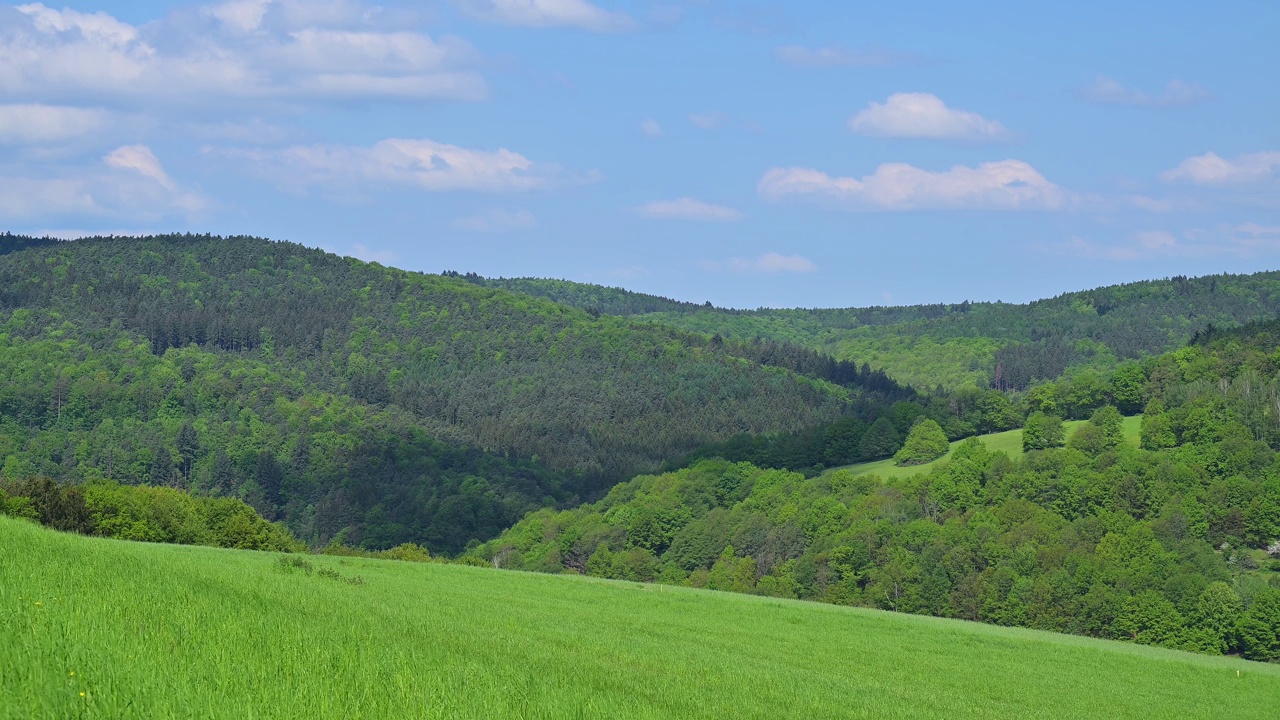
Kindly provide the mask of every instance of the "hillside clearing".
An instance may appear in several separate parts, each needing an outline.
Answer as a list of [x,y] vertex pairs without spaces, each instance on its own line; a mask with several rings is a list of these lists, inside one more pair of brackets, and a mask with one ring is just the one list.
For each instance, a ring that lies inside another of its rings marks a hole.
[[9,718],[356,718],[663,718],[1012,717],[1029,718],[1272,717],[1280,697],[1280,667],[1041,632],[874,611],[660,586],[451,566],[308,556],[317,572],[285,572],[273,554],[122,542],[66,535],[0,516],[0,717]]
[[[892,479],[930,472],[936,465],[945,461],[962,441],[951,442],[951,449],[947,454],[932,462],[913,466],[899,467],[892,458],[834,468],[826,472],[833,472],[837,470],[849,471],[857,475],[876,475],[884,479]],[[1008,431],[977,436],[990,450],[1005,453],[1015,460],[1022,457],[1022,428]],[[1126,440],[1131,443],[1137,444],[1141,427],[1141,416],[1125,417],[1123,428]],[[1064,422],[1064,428],[1068,437],[1078,427],[1087,423],[1086,420]]]

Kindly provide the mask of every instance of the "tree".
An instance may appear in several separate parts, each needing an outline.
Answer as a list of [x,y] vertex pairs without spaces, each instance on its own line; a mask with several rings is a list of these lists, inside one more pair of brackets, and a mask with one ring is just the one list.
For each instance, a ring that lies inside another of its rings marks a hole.
[[1156,450],[1173,447],[1177,444],[1177,439],[1168,416],[1165,411],[1165,404],[1158,398],[1153,398],[1146,406],[1142,415],[1140,435],[1140,446],[1146,450]]
[[1123,422],[1124,418],[1114,406],[1107,405],[1095,410],[1088,423],[1098,428],[1104,449],[1112,449],[1118,447],[1124,443]]
[[153,486],[166,486],[172,483],[174,471],[172,457],[167,447],[161,446],[156,449],[155,454],[150,470],[150,481]]
[[1022,440],[1024,451],[1039,450],[1063,446],[1065,432],[1062,418],[1039,411],[1035,411],[1029,416],[1024,424]]
[[212,486],[215,491],[227,493],[233,491],[236,485],[232,463],[224,450],[220,448],[215,452],[212,480]]
[[1177,643],[1184,628],[1184,619],[1171,602],[1158,592],[1149,590],[1129,598],[1124,602],[1114,627],[1117,638],[1129,640],[1142,644],[1171,646]]
[[1081,451],[1088,455],[1096,455],[1102,453],[1106,448],[1106,442],[1101,430],[1095,425],[1087,423],[1078,427],[1071,435],[1067,442],[1067,448]]
[[277,505],[281,502],[282,479],[283,474],[280,465],[273,454],[267,451],[261,451],[258,456],[255,474],[255,480],[258,486],[267,502],[273,505]]
[[184,479],[189,480],[192,467],[200,451],[199,437],[192,423],[188,421],[182,425],[177,437],[177,443],[180,461],[180,469]]
[[1136,413],[1143,407],[1142,403],[1145,395],[1146,375],[1141,366],[1135,362],[1130,362],[1119,365],[1116,369],[1113,376],[1113,397],[1118,408],[1122,413],[1131,414]]
[[882,416],[874,422],[864,435],[859,446],[861,456],[865,459],[872,459],[892,456],[901,446],[901,441],[898,431],[890,419]]
[[943,456],[950,448],[950,443],[945,433],[937,422],[931,419],[924,418],[917,421],[912,428],[903,446],[894,456],[897,465],[906,466],[924,464]]
[[1191,614],[1191,620],[1196,629],[1203,632],[1212,644],[1211,648],[1220,654],[1225,653],[1233,643],[1237,625],[1242,613],[1241,597],[1227,584],[1220,581],[1209,584],[1199,597]]
[[1273,661],[1280,660],[1280,589],[1267,588],[1258,593],[1239,624],[1238,629],[1241,653],[1248,659],[1262,661]]

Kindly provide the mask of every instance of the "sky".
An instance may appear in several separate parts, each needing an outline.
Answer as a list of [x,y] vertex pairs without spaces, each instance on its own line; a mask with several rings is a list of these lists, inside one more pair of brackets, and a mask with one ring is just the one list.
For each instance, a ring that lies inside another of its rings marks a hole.
[[268,236],[413,270],[566,278],[730,307],[837,307],[973,300],[1024,301],[1101,285],[1152,278],[1280,269],[1280,3],[1244,0],[1137,2],[751,2],[721,0],[432,0],[376,4],[362,0],[231,0],[201,3],[73,0],[69,3],[0,5],[0,230],[57,237],[185,231]]

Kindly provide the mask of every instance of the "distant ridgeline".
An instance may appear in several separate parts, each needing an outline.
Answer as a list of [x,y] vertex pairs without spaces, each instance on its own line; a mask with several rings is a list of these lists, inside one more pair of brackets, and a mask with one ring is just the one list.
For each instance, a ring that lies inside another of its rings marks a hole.
[[837,309],[764,309],[748,311],[718,308],[606,287],[542,279],[488,279],[467,275],[471,282],[547,298],[602,313],[646,318],[674,327],[743,341],[755,338],[796,343],[844,359],[855,358],[885,372],[893,379],[917,388],[987,386],[1005,390],[1025,390],[1037,381],[1051,380],[1077,369],[1109,370],[1120,362],[1158,354],[1184,344],[1192,335],[1213,325],[1229,327],[1280,315],[1280,272],[1267,272],[1250,275],[1222,275],[1137,282],[1062,295],[1021,305],[991,302]]
[[[1029,417],[1022,458],[1015,461],[971,438],[926,474],[885,480],[840,469],[809,480],[801,474],[712,458],[668,474],[640,477],[616,487],[602,501],[561,512],[540,510],[471,554],[500,567],[658,582],[888,609],[1075,633],[1218,654],[1239,653],[1253,660],[1280,661],[1280,334],[1280,322],[1270,321],[1233,330],[1201,333],[1195,344],[1121,368],[1097,383],[1064,381],[1039,386],[1022,401]],[[1099,399],[1143,410],[1139,447],[1124,441],[1119,412],[1106,404],[1065,439],[1055,416],[1079,413]]]
[[377,549],[415,541],[437,552],[457,552],[472,540],[490,539],[530,510],[597,497],[615,483],[680,460],[703,446],[738,436],[777,437],[820,429],[848,417],[866,425],[919,397],[872,368],[779,341],[735,341],[582,310],[449,277],[406,272],[285,243],[245,237],[92,238],[66,242],[0,235],[0,480],[45,476],[72,482],[103,479],[183,488],[243,498],[270,520],[280,520],[307,543],[345,542]]

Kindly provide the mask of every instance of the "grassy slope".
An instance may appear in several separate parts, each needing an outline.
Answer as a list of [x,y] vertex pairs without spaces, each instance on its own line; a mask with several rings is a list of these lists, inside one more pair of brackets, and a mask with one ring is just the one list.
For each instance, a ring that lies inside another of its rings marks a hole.
[[578,718],[1092,717],[1269,718],[1280,701],[1280,667],[1040,632],[873,611],[675,588],[463,567],[315,557],[316,564],[367,580],[359,587],[315,576],[280,573],[271,554],[130,543],[65,535],[0,516],[0,718],[207,718],[449,717]]
[[[951,450],[945,455],[930,463],[906,467],[898,467],[892,458],[835,468],[830,471],[849,470],[858,475],[875,474],[885,479],[905,477],[931,471],[935,465],[950,456]],[[978,436],[990,450],[1006,452],[1012,459],[1018,459],[1023,455],[1022,444],[1022,429]],[[1141,425],[1141,416],[1125,417],[1124,426],[1125,437],[1128,441],[1137,444]],[[1064,424],[1067,436],[1086,421],[1069,421]],[[962,441],[952,442],[952,451]]]

